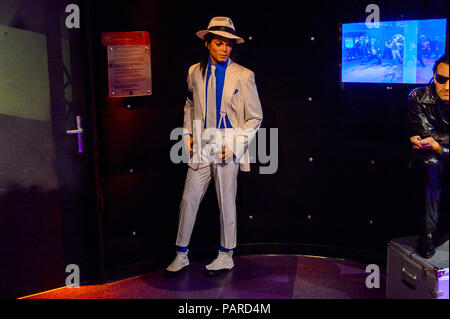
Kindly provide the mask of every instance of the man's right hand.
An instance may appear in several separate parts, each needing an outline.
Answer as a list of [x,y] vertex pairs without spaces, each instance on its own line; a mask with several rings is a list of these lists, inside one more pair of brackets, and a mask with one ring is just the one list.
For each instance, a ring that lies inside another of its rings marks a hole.
[[185,148],[188,153],[189,151],[189,156],[192,157],[193,155],[193,137],[190,135],[185,135],[183,136]]

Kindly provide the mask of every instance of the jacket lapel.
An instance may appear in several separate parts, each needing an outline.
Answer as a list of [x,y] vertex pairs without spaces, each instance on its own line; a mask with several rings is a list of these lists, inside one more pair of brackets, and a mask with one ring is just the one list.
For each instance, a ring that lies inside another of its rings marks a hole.
[[198,89],[199,99],[200,104],[202,111],[202,118],[204,121],[205,117],[205,108],[206,102],[205,98],[206,90],[206,73],[204,78],[202,75],[201,69],[199,66],[197,74],[197,80],[196,82],[198,86],[197,91]]
[[221,111],[225,111],[228,115],[230,113],[228,110],[228,103],[225,102],[230,100],[233,94],[233,90],[235,85],[235,64],[230,58],[228,64],[225,74],[225,77],[223,90],[221,104]]

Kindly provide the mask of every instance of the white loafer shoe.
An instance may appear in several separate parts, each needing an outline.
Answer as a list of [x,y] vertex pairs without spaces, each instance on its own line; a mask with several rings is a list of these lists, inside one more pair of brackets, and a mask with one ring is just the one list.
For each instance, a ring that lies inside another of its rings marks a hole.
[[178,274],[178,273],[189,265],[188,252],[188,251],[184,252],[177,252],[177,254],[175,258],[172,262],[166,269],[165,275],[171,277],[169,276],[174,276]]
[[234,266],[233,257],[232,259],[233,251],[231,250],[227,252],[225,252],[219,251],[217,258],[211,263],[206,266],[205,274],[208,276],[216,276],[222,274],[222,273],[230,271]]

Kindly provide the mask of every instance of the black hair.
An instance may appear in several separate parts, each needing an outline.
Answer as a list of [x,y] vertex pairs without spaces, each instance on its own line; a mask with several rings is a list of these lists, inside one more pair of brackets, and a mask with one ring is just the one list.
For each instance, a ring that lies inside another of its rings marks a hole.
[[[209,59],[210,54],[208,49],[207,48],[204,50],[204,54],[201,61],[200,62],[200,67],[202,74],[203,77],[205,77]],[[232,39],[231,39],[232,49],[230,58],[234,61],[236,61],[238,57],[238,53],[236,40]],[[204,37],[204,41],[209,44],[216,35],[212,33],[207,33]]]
[[437,71],[439,64],[444,63],[448,65],[449,65],[449,57],[448,52],[447,52],[436,61],[433,68],[433,75],[435,75]]
[[438,66],[442,63],[449,64],[449,58],[448,53],[446,53],[437,60],[436,61],[433,67],[433,76],[428,83],[434,86],[435,85],[434,81],[434,77],[437,71]]

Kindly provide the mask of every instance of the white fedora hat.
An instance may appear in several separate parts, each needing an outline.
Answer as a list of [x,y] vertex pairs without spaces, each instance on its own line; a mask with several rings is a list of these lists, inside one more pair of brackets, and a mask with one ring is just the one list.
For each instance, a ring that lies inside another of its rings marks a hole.
[[202,30],[197,32],[196,35],[200,38],[204,40],[204,38],[207,33],[211,33],[230,39],[236,40],[236,43],[239,44],[244,42],[244,38],[238,37],[235,33],[235,28],[233,23],[231,19],[227,17],[213,17],[210,22],[207,30]]

